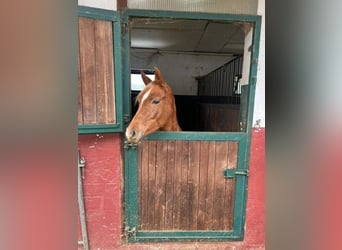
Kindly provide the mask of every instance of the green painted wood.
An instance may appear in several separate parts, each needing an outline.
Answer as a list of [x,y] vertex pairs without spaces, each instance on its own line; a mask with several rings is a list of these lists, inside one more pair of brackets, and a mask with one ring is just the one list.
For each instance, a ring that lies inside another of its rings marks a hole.
[[190,241],[199,240],[210,239],[210,241],[225,241],[229,240],[232,241],[242,240],[241,236],[232,231],[175,231],[151,232],[141,231],[136,233],[135,237],[130,239],[129,242],[142,242],[149,241],[147,242],[155,241],[159,242],[180,241]]
[[229,14],[210,13],[200,12],[184,12],[172,11],[150,10],[142,10],[130,9],[123,12],[123,17],[126,19],[130,17],[147,17],[154,18],[154,17],[158,18],[162,17],[167,18],[171,18],[192,19],[196,19],[219,20],[224,20],[244,22],[256,22],[261,16],[249,15],[245,15],[239,14],[241,15]]
[[122,71],[122,53],[121,49],[122,45],[121,36],[121,21],[118,17],[117,21],[113,22],[113,33],[114,49],[113,47],[114,55],[114,66],[115,88],[115,101],[116,117],[116,121],[118,126],[116,131],[114,132],[122,132],[124,128],[123,125],[123,105],[124,107],[123,98],[123,81],[122,76],[123,78]]
[[138,224],[138,171],[137,173],[138,156],[137,147],[126,147],[125,154],[125,162],[126,166],[125,171],[125,213],[126,213],[125,222],[126,227],[133,228],[137,228]]
[[98,125],[78,125],[78,134],[83,134],[102,133],[106,133],[119,132],[122,130],[120,124],[106,124],[100,125],[100,124]]
[[117,12],[110,10],[96,8],[83,6],[78,6],[78,16],[87,17],[91,18],[98,19],[113,21],[117,21],[118,17]]
[[[246,213],[245,208],[247,200],[247,176],[241,176],[240,178],[236,178],[235,200],[234,207],[234,216],[233,227],[235,232],[242,237],[243,237],[244,233],[244,229]],[[239,171],[243,171],[248,170],[248,166],[246,165],[245,158],[247,147],[249,147],[250,146],[246,144],[246,137],[239,142],[238,151],[238,155],[237,170]]]
[[[195,140],[218,141],[239,141],[238,154],[237,171],[248,171],[249,163],[250,143],[253,114],[258,53],[259,47],[261,16],[238,15],[206,13],[163,11],[135,10],[127,10],[122,13],[122,38],[123,66],[122,70],[123,74],[123,89],[124,109],[123,114],[126,118],[124,128],[128,125],[130,114],[129,78],[130,73],[129,52],[129,32],[128,30],[129,18],[136,17],[157,17],[189,19],[224,20],[243,22],[250,22],[254,23],[253,46],[249,83],[248,98],[247,129],[243,132],[234,133],[216,132],[157,132],[148,136],[145,140]],[[128,234],[128,242],[161,241],[186,241],[196,240],[215,241],[242,240],[244,237],[244,229],[246,214],[247,188],[247,175],[240,175],[236,180],[234,209],[233,230],[231,231],[137,231],[133,234]],[[137,228],[138,222],[138,214],[137,175],[138,168],[137,163],[137,147],[132,148],[128,147],[125,151],[125,205],[126,227],[130,229]],[[130,189],[135,187],[135,191]]]
[[247,112],[248,106],[247,108],[248,102],[248,85],[245,85],[241,86],[240,104],[239,119],[239,127],[240,131],[242,131],[246,132],[247,130]]
[[129,19],[128,16],[123,14],[121,20],[121,28],[122,26],[121,35],[121,40],[122,44],[121,49],[123,57],[122,58],[122,71],[123,80],[122,78],[123,84],[123,97],[122,95],[123,101],[123,124],[125,130],[129,124],[131,115],[131,92],[130,85],[131,87],[130,76],[131,75],[130,68],[130,53],[129,55],[130,45],[129,23]]
[[246,137],[246,133],[223,132],[189,132],[185,131],[179,132],[159,132],[159,131],[150,135],[145,138],[147,140],[206,140],[225,141],[229,140],[230,141],[239,141]]
[[223,176],[226,178],[231,179],[237,177],[247,175],[248,177],[248,172],[246,171],[241,171],[233,169],[225,169],[223,172]]

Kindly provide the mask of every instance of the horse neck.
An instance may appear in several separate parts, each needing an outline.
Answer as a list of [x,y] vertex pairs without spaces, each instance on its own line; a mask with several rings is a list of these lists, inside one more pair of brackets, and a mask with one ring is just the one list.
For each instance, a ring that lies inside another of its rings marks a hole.
[[181,131],[181,129],[178,123],[177,116],[176,117],[176,112],[171,115],[171,116],[162,128],[160,128],[160,130],[165,131]]
[[170,125],[171,129],[169,130],[175,131],[179,131],[181,130],[179,125],[178,122],[176,115],[175,114],[172,120],[171,119]]
[[174,96],[172,91],[170,87],[166,84],[164,85],[163,85],[168,94],[170,95],[173,100],[172,101],[173,111],[170,117],[167,121],[165,125],[161,128],[160,129],[160,130],[169,131],[181,131],[181,129],[178,123],[176,112],[176,108]]

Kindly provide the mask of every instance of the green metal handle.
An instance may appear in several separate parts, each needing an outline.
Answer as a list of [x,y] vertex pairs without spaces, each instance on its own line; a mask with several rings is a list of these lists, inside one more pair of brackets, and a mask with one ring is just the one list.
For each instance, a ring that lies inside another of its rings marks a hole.
[[244,170],[230,169],[224,169],[223,175],[225,179],[226,178],[231,179],[236,177],[237,176],[248,176],[249,174],[248,170]]

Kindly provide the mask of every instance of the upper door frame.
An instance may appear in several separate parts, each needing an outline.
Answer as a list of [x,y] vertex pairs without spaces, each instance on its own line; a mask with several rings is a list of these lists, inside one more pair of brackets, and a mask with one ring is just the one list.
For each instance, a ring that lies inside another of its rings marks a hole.
[[254,102],[256,82],[260,39],[261,23],[261,16],[255,15],[218,14],[214,13],[194,12],[163,11],[151,10],[143,10],[129,9],[122,12],[121,19],[122,17],[122,54],[123,52],[122,61],[123,84],[124,102],[125,100],[124,109],[124,119],[127,127],[130,117],[130,84],[129,80],[130,78],[129,47],[130,42],[129,31],[129,19],[136,17],[147,18],[145,17],[156,18],[175,18],[184,19],[219,20],[252,23],[254,24],[253,31],[250,66],[248,89],[247,119],[247,126],[246,133],[251,134],[253,119]]

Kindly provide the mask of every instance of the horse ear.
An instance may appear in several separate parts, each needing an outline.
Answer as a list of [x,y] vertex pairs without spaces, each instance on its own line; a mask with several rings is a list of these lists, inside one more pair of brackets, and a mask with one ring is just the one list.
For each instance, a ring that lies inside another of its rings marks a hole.
[[145,85],[149,84],[152,80],[142,71],[141,70],[141,75],[142,79],[145,84]]
[[157,67],[154,67],[155,75],[155,81],[158,82],[164,82],[163,76],[162,75],[160,71]]

